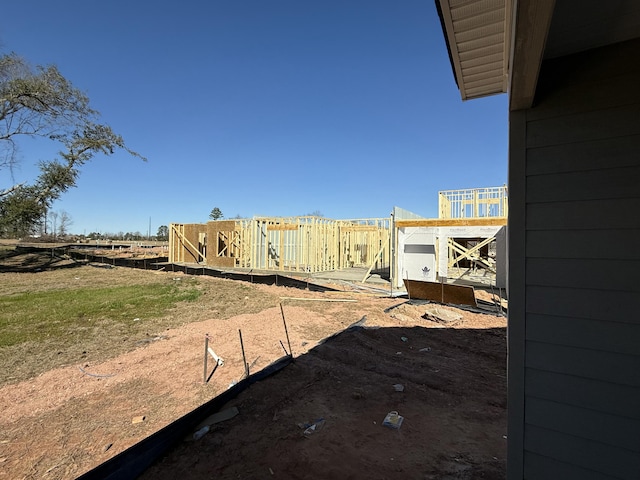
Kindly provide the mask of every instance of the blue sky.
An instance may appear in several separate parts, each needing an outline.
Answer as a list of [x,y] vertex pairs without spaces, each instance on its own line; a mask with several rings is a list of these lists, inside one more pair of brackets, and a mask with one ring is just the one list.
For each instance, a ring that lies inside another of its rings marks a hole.
[[[206,222],[212,207],[219,207],[226,216],[295,216],[317,211],[332,219],[387,217],[395,205],[428,217],[437,216],[437,191],[506,184],[508,119],[506,94],[463,103],[456,87],[435,6],[432,0],[325,0],[129,1],[92,2],[87,0],[23,1],[4,4],[0,24],[0,50],[21,55],[34,64],[54,64],[75,86],[86,92],[106,123],[125,138],[128,146],[148,158],[146,163],[120,152],[110,157],[97,157],[83,168],[76,187],[55,203],[53,210],[66,212],[74,219],[70,230],[77,233],[106,232],[156,232],[159,225]],[[20,168],[14,172],[16,181],[33,179],[37,160],[54,158],[59,147],[42,141],[22,143]],[[0,172],[0,188],[11,182],[6,171]]]

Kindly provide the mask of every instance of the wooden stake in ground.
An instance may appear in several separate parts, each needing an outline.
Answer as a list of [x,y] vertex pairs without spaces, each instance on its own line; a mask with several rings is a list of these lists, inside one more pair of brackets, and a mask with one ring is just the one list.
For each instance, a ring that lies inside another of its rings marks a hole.
[[208,367],[207,369],[208,353],[208,335],[205,335],[205,340],[204,361],[203,383],[207,383],[207,373]]

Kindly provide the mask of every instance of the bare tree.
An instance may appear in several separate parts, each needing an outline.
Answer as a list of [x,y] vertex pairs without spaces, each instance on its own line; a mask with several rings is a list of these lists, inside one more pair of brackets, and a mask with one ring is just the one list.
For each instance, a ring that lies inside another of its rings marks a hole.
[[59,217],[58,233],[60,237],[65,237],[68,233],[69,228],[73,222],[70,216],[65,210],[60,212]]
[[51,234],[53,235],[54,239],[56,238],[57,230],[57,226],[58,212],[52,211],[51,210],[48,214],[51,221]]

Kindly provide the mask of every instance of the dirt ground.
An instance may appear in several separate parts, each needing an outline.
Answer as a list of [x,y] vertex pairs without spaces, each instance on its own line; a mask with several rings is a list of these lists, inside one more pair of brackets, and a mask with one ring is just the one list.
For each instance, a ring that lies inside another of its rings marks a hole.
[[[199,440],[186,439],[148,470],[143,478],[166,479],[183,478],[400,479],[501,479],[505,477],[506,435],[506,318],[444,306],[439,308],[460,315],[445,322],[434,317],[422,318],[430,305],[351,292],[319,293],[274,286],[255,286],[263,291],[281,298],[295,361],[280,372],[251,386],[225,407],[237,406],[240,415],[215,425]],[[209,319],[191,322],[163,332],[138,349],[97,364],[84,363],[51,370],[29,380],[3,386],[0,391],[0,479],[74,479],[225,390],[244,375],[239,329],[251,372],[257,372],[284,354],[283,345],[288,347],[280,307],[270,307],[257,314],[247,314],[221,320],[212,313]],[[211,336],[210,345],[224,361],[207,384],[203,380],[204,334]],[[381,425],[386,414],[395,410],[405,419],[398,430]],[[304,427],[323,419],[315,433],[304,435]],[[358,320],[359,326],[346,329]]]

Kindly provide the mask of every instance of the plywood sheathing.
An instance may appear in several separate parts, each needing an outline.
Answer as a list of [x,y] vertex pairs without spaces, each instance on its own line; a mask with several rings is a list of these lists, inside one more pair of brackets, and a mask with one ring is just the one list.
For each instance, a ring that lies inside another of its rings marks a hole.
[[171,224],[169,234],[169,259],[173,258],[172,262],[200,263],[206,258],[206,245],[202,242],[202,238],[200,234],[203,230],[205,224]]
[[213,221],[206,224],[205,240],[207,244],[206,264],[210,266],[228,268],[232,268],[236,266],[236,259],[238,258],[240,249],[240,240],[238,234],[239,227],[235,221]]
[[473,287],[467,286],[404,279],[404,284],[410,299],[419,299],[432,301],[449,304],[477,306],[475,295]]

